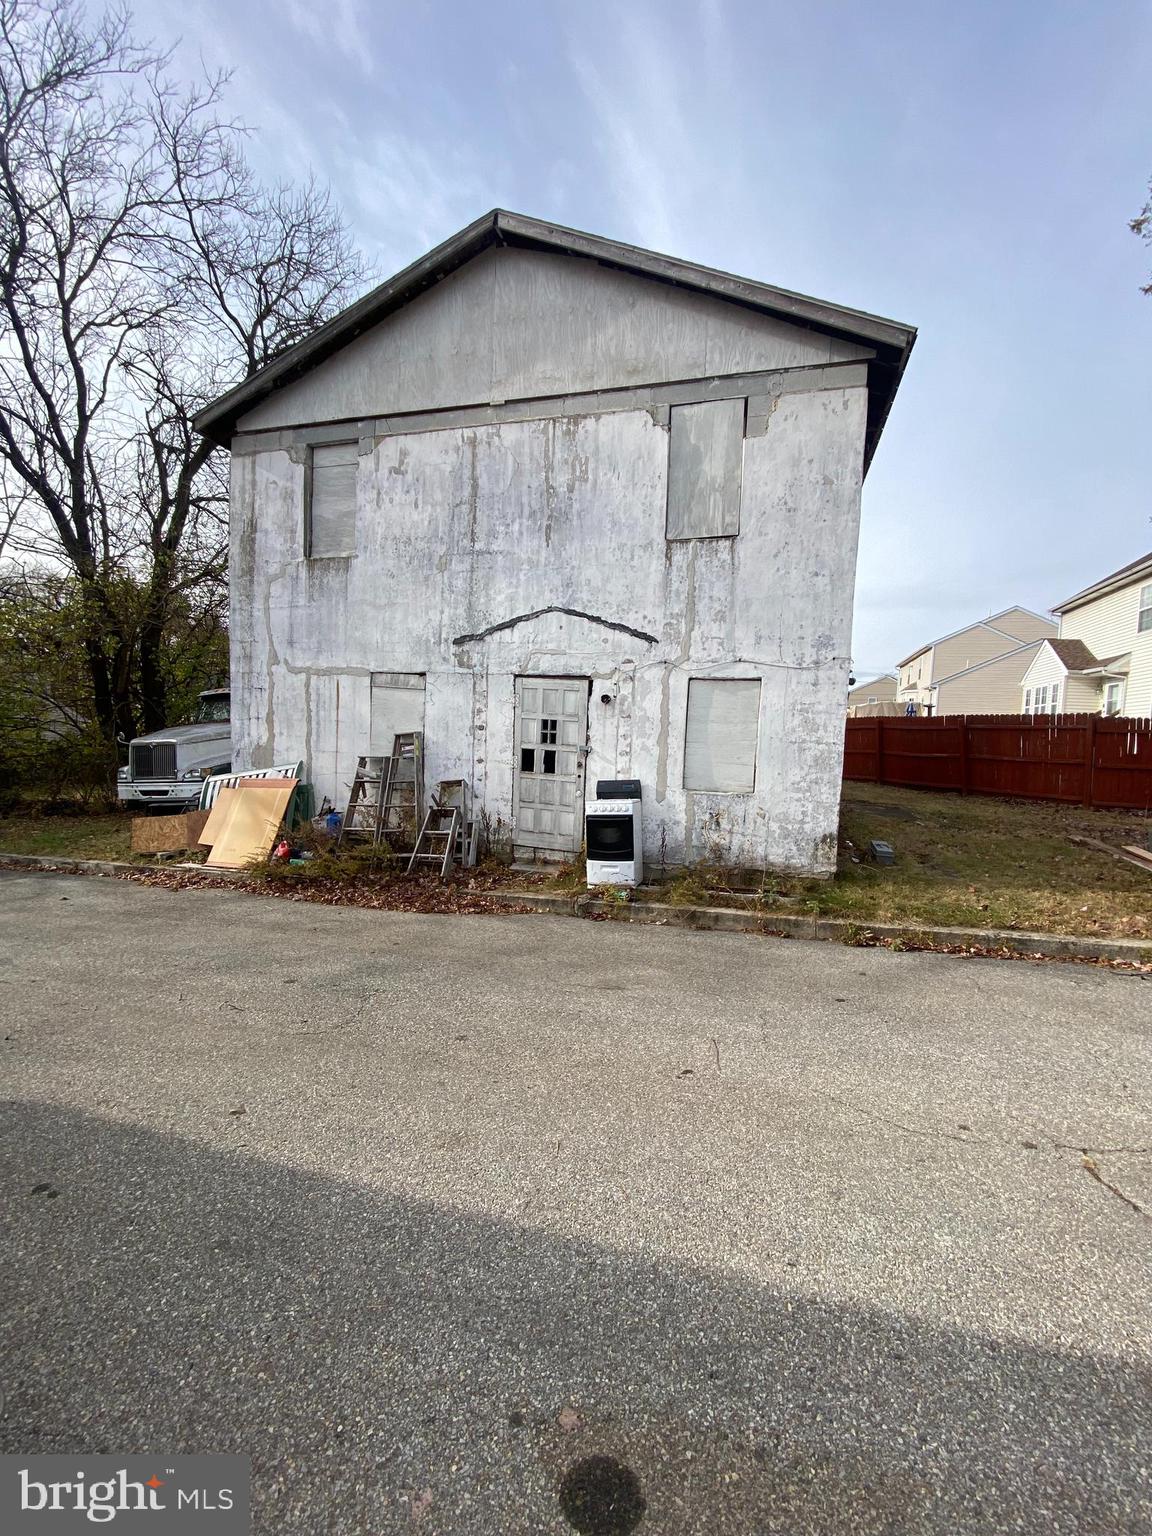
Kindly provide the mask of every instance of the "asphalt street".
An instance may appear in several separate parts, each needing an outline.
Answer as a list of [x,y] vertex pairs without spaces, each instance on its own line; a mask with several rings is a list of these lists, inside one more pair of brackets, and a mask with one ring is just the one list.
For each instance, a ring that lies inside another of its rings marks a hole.
[[252,1456],[256,1531],[280,1536],[487,1533],[1027,1533],[1086,1536],[1152,1531],[1152,982],[1095,968],[961,959],[538,916],[436,917],[321,907],[224,891],[165,891],[111,879],[0,873],[4,1256],[1,1450],[241,1452]]

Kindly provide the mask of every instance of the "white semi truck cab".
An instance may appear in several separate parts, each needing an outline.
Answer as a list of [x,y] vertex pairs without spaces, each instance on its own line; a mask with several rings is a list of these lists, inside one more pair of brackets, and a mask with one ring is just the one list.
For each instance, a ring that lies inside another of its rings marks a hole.
[[213,774],[227,772],[231,767],[230,696],[228,688],[201,691],[193,721],[133,739],[128,745],[129,762],[118,770],[118,800],[140,807],[150,805],[186,809],[198,803],[203,780]]

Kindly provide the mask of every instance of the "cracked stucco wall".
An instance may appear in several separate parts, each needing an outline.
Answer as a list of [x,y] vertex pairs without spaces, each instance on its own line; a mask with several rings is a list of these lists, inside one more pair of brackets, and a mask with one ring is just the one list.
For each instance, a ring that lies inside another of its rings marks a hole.
[[[248,453],[233,460],[231,602],[235,760],[249,767],[302,756],[318,792],[342,804],[357,755],[367,750],[372,672],[418,672],[427,676],[425,729],[428,779],[465,776],[490,814],[511,822],[515,676],[553,674],[591,678],[587,778],[633,776],[643,780],[646,859],[655,859],[662,840],[671,863],[720,854],[738,864],[826,872],[833,869],[866,405],[864,387],[782,395],[763,434],[745,439],[740,533],[737,537],[678,542],[664,539],[668,431],[649,409],[389,436],[360,443],[356,557],[313,561],[303,559],[303,464],[288,450]],[[756,790],[750,795],[687,793],[682,786],[687,683],[692,676],[762,679]]]

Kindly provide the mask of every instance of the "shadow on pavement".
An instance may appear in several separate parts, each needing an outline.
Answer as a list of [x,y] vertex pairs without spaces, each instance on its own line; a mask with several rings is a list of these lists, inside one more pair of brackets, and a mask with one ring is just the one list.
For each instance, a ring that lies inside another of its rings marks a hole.
[[1146,1450],[1152,1436],[1152,1378],[1122,1363],[1012,1344],[792,1297],[749,1283],[377,1192],[201,1144],[76,1113],[20,1103],[7,1109],[4,1166],[10,1263],[4,1297],[3,1449],[15,1451],[231,1451],[252,1454],[256,1531],[273,1533],[485,1532],[869,1533],[936,1532],[1138,1533],[1150,1529]]

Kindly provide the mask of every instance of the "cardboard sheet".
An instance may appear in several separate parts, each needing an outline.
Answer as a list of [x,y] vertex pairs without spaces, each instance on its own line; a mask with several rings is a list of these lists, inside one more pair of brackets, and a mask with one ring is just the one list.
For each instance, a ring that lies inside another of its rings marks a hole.
[[240,868],[269,857],[286,811],[297,784],[296,780],[277,779],[256,781],[220,791],[201,836],[202,842],[211,839],[212,850],[206,861],[209,866]]

